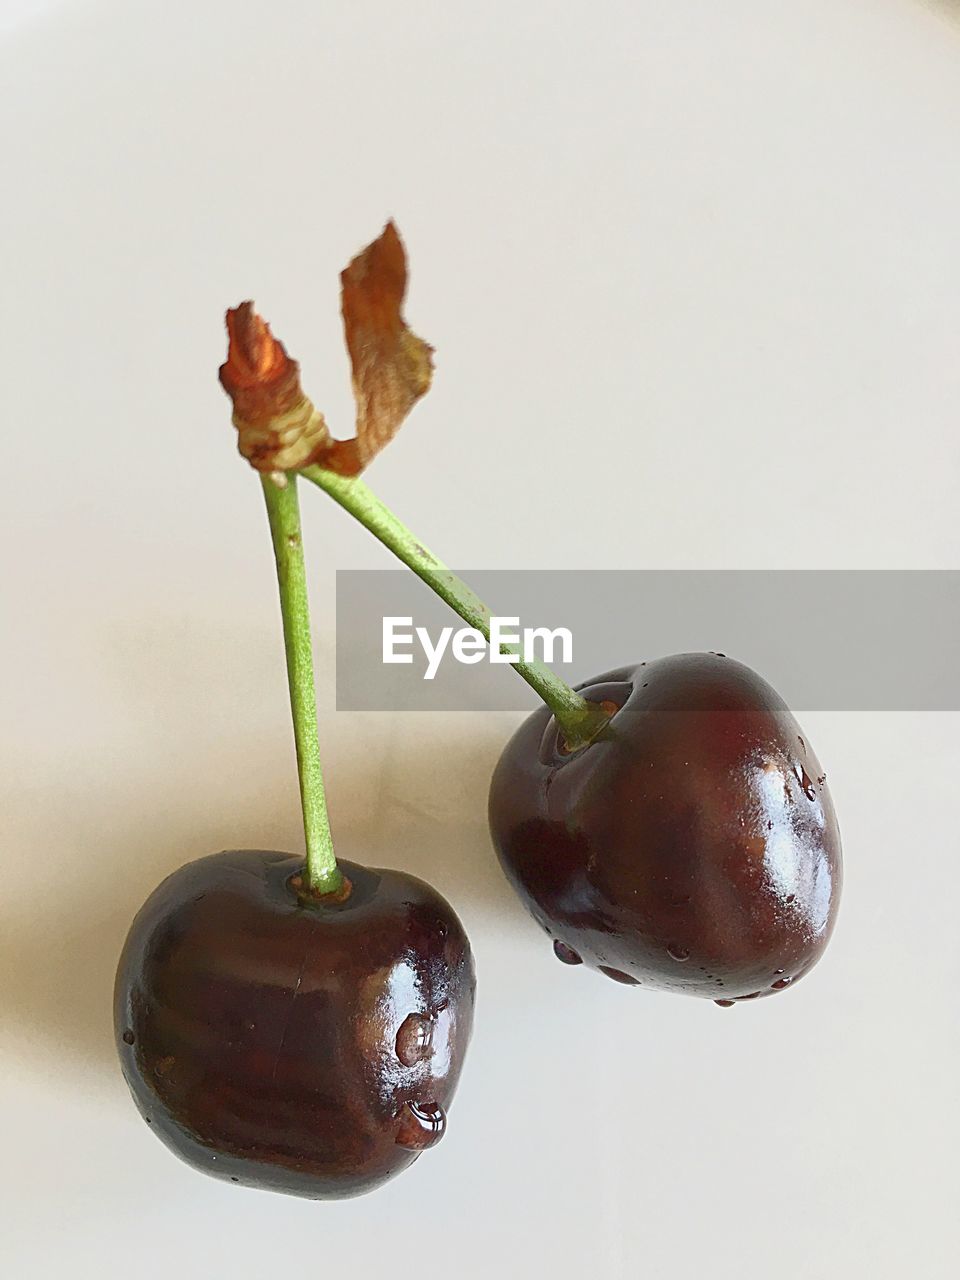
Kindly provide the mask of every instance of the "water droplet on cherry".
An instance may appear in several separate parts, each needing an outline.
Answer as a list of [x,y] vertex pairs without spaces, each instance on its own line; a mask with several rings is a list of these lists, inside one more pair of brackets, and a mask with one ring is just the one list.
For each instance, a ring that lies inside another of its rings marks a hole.
[[791,978],[787,977],[783,977],[774,982],[771,989],[776,990],[781,990],[787,987],[791,983]]
[[689,949],[671,943],[667,948],[668,955],[674,960],[678,962],[683,962],[689,959],[690,953]]
[[135,1034],[129,1029],[124,1031],[122,1038],[125,1044],[132,1046],[135,1042]]
[[446,1116],[442,1106],[432,1101],[406,1103],[400,1114],[396,1140],[397,1144],[409,1150],[418,1151],[424,1150],[436,1144],[442,1136],[446,1125]]
[[559,940],[554,940],[553,945],[553,949],[556,956],[559,960],[565,964],[572,965],[577,965],[582,963],[582,958],[577,952]]
[[638,979],[624,972],[608,966],[599,966],[600,971],[610,978],[619,983],[630,985],[639,985]]
[[404,1066],[411,1067],[431,1056],[433,1052],[432,1044],[434,1025],[433,1020],[427,1015],[410,1013],[401,1025],[397,1033],[395,1045],[396,1056]]
[[735,1001],[728,999],[717,999],[713,1001],[718,1006],[724,1008],[733,1007]]
[[805,796],[811,800],[816,800],[816,793],[812,782],[805,769],[801,766],[797,766],[795,773]]

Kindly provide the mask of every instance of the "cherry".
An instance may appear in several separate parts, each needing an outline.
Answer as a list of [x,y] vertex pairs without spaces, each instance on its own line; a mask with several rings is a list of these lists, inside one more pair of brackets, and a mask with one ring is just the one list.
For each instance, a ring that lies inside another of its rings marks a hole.
[[811,969],[827,945],[835,919],[842,879],[840,834],[824,773],[795,719],[777,693],[751,669],[719,654],[682,654],[615,671],[579,687],[584,697],[616,714],[590,743],[572,751],[546,706],[527,718],[504,750],[492,780],[489,811],[492,834],[504,871],[537,921],[553,938],[557,956],[568,964],[583,961],[616,981],[710,998],[724,1005],[784,991]]
[[470,1036],[475,985],[471,948],[454,911],[429,885],[401,872],[372,870],[336,859],[321,769],[308,593],[297,484],[299,469],[323,458],[337,474],[354,475],[391,435],[430,382],[431,348],[408,332],[398,313],[406,278],[403,249],[392,223],[343,275],[347,343],[357,368],[358,428],[355,440],[335,442],[300,386],[298,369],[249,302],[227,312],[228,353],[219,378],[232,400],[240,450],[260,475],[275,559],[306,855],[249,851],[222,853],[184,866],[156,889],[134,920],[120,960],[115,987],[115,1036],[125,1078],[146,1121],[172,1150],[198,1169],[249,1185],[323,1199],[368,1192],[410,1164],[441,1137]]
[[475,981],[470,945],[453,910],[437,892],[411,875],[340,861],[345,886],[339,893],[313,898],[302,891],[300,859],[278,852],[239,851],[210,856],[183,866],[153,892],[133,922],[120,962],[115,991],[115,1031],[124,1074],[142,1115],[171,1150],[196,1168],[235,1182],[316,1198],[343,1197],[369,1191],[409,1165],[441,1136],[471,1031]]

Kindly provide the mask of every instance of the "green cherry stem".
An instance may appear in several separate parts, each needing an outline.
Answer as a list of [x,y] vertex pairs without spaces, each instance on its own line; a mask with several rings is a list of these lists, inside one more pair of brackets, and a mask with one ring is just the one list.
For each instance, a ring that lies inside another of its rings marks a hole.
[[[470,626],[479,631],[489,643],[491,612],[470,587],[424,546],[361,479],[344,477],[316,465],[304,468],[299,474],[323,490],[355,518],[424,582]],[[571,750],[592,740],[608,721],[608,714],[584,698],[542,662],[525,660],[513,645],[500,645],[500,652],[517,654],[517,661],[511,664],[551,710]]]
[[277,569],[291,709],[295,740],[306,850],[305,882],[308,890],[317,895],[337,892],[344,884],[334,853],[320,762],[311,633],[299,507],[295,472],[278,476],[263,474],[262,479]]

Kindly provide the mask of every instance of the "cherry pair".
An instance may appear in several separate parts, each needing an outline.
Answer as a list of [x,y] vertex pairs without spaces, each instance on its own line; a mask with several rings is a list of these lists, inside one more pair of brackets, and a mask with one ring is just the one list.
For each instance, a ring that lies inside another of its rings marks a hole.
[[[276,558],[307,855],[249,851],[216,854],[186,865],[158,886],[134,920],[119,965],[115,995],[115,1033],[124,1073],[143,1118],[176,1153],[199,1169],[239,1183],[326,1199],[372,1190],[441,1137],[471,1032],[476,977],[468,938],[451,906],[429,886],[404,872],[370,869],[335,859],[320,770],[305,569],[297,491],[299,475],[325,489],[471,624],[488,634],[489,611],[357,478],[431,383],[431,349],[408,330],[401,315],[407,268],[400,238],[390,224],[341,276],[344,321],[357,401],[357,436],[338,442],[300,386],[299,370],[248,303],[227,314],[231,347],[220,377],[232,399],[241,452],[261,474]],[[505,747],[489,792],[491,833],[506,874],[567,965],[585,963],[616,982],[700,996],[724,1006],[786,991],[822,954],[835,920],[841,881],[840,839],[824,773],[787,706],[758,675],[722,654],[684,654],[623,668],[572,689],[541,664],[519,660],[514,666],[544,700]]]

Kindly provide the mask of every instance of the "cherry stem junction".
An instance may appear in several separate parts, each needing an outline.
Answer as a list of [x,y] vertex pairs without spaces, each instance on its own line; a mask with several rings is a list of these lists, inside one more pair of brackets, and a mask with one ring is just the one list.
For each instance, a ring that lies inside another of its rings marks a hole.
[[295,740],[306,850],[305,882],[309,891],[316,895],[337,892],[344,881],[335,859],[320,761],[311,634],[296,473],[274,473],[261,476],[266,503],[276,562],[291,708]]
[[[299,474],[323,490],[355,518],[424,582],[470,626],[480,632],[489,644],[491,612],[470,587],[424,546],[361,479],[342,476],[316,465],[304,468]],[[542,662],[525,659],[516,645],[501,644],[500,653],[518,655],[512,665],[549,708],[562,731],[568,748],[575,749],[592,741],[610,718],[608,713],[582,696]]]

